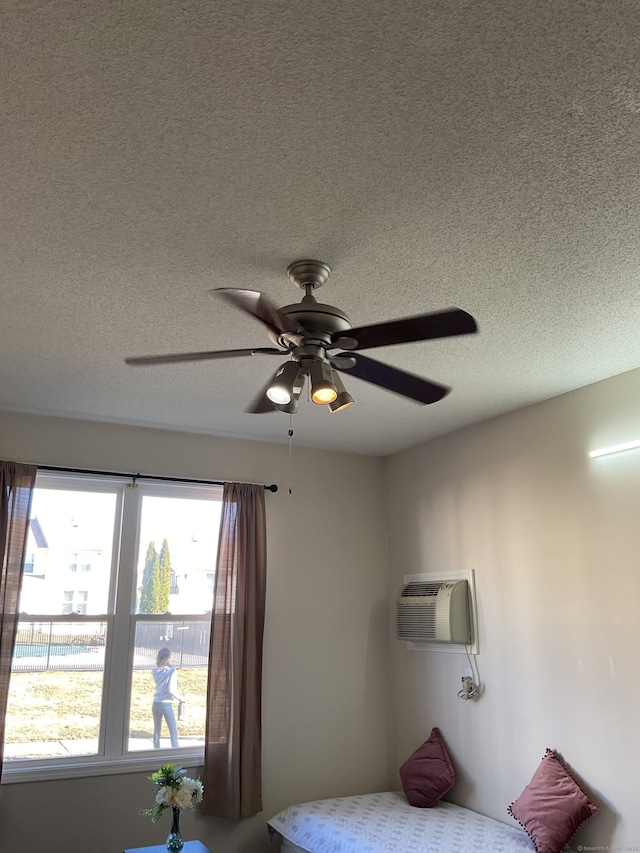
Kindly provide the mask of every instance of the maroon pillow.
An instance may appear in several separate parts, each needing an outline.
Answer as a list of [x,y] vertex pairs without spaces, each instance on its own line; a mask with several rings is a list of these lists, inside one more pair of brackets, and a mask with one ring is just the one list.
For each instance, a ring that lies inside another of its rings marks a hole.
[[581,825],[598,811],[598,807],[587,797],[566,768],[558,754],[551,749],[547,749],[545,755],[529,783],[518,799],[508,807],[508,811],[525,829],[535,844],[537,853],[560,853]]
[[453,786],[455,782],[455,772],[450,758],[446,749],[439,729],[434,727],[429,737],[403,764],[400,769],[400,774],[403,790],[410,805],[423,808],[427,808],[436,804]]

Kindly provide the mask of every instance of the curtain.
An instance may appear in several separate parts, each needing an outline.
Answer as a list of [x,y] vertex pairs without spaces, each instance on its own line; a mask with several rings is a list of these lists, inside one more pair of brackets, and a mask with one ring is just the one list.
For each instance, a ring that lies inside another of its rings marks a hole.
[[2,772],[2,764],[5,730],[5,721],[14,644],[18,625],[17,610],[22,576],[23,562],[29,528],[31,500],[37,470],[36,466],[0,461],[0,554],[1,558],[0,589],[0,777]]
[[262,810],[261,773],[261,708],[262,652],[265,605],[266,570],[266,530],[264,488],[258,485],[226,483],[224,489],[211,628],[205,745],[203,813],[233,819],[249,817]]

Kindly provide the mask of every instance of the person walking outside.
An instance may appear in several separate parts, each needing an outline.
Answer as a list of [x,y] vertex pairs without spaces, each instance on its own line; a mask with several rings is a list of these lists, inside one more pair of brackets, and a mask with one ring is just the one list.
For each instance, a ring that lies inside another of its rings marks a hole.
[[177,692],[177,674],[175,668],[171,665],[172,653],[169,648],[165,647],[159,650],[157,656],[156,667],[152,669],[152,673],[156,687],[153,699],[152,710],[154,725],[153,744],[155,749],[160,748],[160,737],[163,717],[167,724],[172,747],[176,749],[179,745],[176,720],[173,707],[173,700],[183,701]]

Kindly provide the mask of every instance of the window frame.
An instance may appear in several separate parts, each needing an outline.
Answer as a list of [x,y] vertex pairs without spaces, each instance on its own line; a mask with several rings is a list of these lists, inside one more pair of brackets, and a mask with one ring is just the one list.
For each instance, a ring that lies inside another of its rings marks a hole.
[[[11,783],[116,774],[157,769],[158,762],[174,761],[183,764],[203,764],[204,744],[177,748],[163,747],[159,758],[158,750],[128,751],[130,706],[136,627],[140,622],[154,621],[159,615],[136,613],[136,591],[141,517],[144,497],[149,496],[210,500],[222,503],[223,486],[174,481],[165,482],[138,480],[132,483],[131,478],[108,475],[38,472],[35,488],[116,493],[107,612],[98,614],[28,614],[29,621],[105,622],[107,630],[97,753],[92,755],[48,758],[4,759],[1,783]],[[196,614],[173,613],[172,620],[202,619],[202,613]],[[216,552],[211,557],[215,573]]]

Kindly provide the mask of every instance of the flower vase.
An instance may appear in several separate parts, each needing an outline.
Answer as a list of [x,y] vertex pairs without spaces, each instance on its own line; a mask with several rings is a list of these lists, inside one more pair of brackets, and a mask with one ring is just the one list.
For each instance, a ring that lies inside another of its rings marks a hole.
[[171,853],[179,853],[182,849],[184,845],[180,829],[180,818],[181,808],[172,805],[172,821],[171,830],[166,843],[167,850]]

